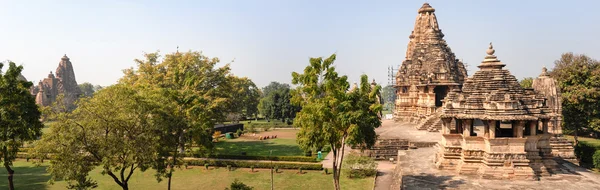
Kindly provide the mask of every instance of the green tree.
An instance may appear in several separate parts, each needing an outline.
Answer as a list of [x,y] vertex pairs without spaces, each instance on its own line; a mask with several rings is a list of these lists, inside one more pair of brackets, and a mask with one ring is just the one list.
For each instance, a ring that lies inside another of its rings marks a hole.
[[600,99],[600,62],[585,55],[569,53],[564,53],[560,59],[555,61],[555,66],[553,70],[550,74],[558,83],[561,90],[563,109],[563,125],[566,131],[573,131],[577,143],[577,136],[581,129],[597,135],[600,130]]
[[63,179],[76,182],[75,184],[69,183],[69,188],[82,189],[93,188],[97,184],[87,176],[90,171],[99,166],[103,168],[102,173],[110,176],[123,190],[129,189],[128,181],[136,169],[144,171],[154,164],[157,141],[155,137],[155,131],[159,129],[157,123],[163,114],[159,113],[158,105],[141,96],[132,88],[122,85],[113,85],[97,93],[92,98],[82,98],[77,104],[77,109],[70,113],[66,112],[55,112],[57,120],[54,124],[50,133],[44,134],[41,140],[36,145],[37,155],[52,154],[51,166],[47,169],[52,175],[51,181],[58,179]]
[[163,177],[168,177],[168,188],[171,188],[171,180],[175,167],[180,167],[185,148],[192,145],[200,147],[201,150],[208,151],[213,147],[211,135],[216,121],[221,121],[225,118],[225,114],[232,99],[229,92],[231,87],[228,77],[230,69],[228,64],[222,67],[215,67],[219,62],[219,58],[209,58],[198,52],[190,52],[167,54],[162,61],[158,53],[146,54],[144,60],[136,59],[137,69],[130,68],[124,71],[125,75],[120,81],[121,84],[130,85],[138,89],[152,100],[159,104],[166,115],[159,117],[165,121],[160,130],[157,130],[156,136],[160,139],[157,152],[158,160],[153,166],[157,171],[157,181]]
[[24,142],[34,140],[40,136],[43,125],[40,121],[41,114],[35,101],[29,90],[33,83],[27,81],[19,80],[23,67],[19,66],[12,62],[9,62],[9,67],[3,74],[2,69],[4,64],[0,63],[0,163],[3,164],[8,174],[9,189],[14,190],[13,178],[15,172],[11,167],[16,157],[19,148]]
[[230,102],[230,116],[232,121],[237,123],[241,117],[256,117],[258,110],[258,106],[260,99],[260,91],[253,82],[249,79],[245,77],[242,78],[233,76],[228,76],[231,83],[231,92],[232,99]]
[[330,145],[333,153],[333,177],[335,190],[340,190],[339,180],[343,161],[343,153],[346,145],[357,146],[365,148],[371,147],[374,143],[376,138],[375,128],[381,125],[379,114],[382,108],[377,96],[381,88],[378,84],[372,88],[366,75],[362,75],[360,85],[348,91],[349,87],[346,76],[339,76],[333,65],[337,55],[333,54],[328,59],[318,58],[310,58],[310,65],[305,68],[303,74],[292,72],[292,83],[299,86],[292,92],[294,103],[301,105],[302,109],[296,116],[294,125],[300,128],[297,141],[304,150],[321,147],[326,144]]
[[260,112],[267,120],[274,119],[280,119],[281,121],[285,121],[285,119],[290,119],[294,118],[296,113],[301,109],[300,107],[291,103],[290,86],[287,84],[275,82],[271,82],[268,86],[263,87],[263,93],[258,106]]
[[521,87],[526,88],[532,88],[533,78],[531,77],[526,77],[524,78],[522,79],[524,80],[519,81]]
[[95,91],[94,87],[91,83],[87,82],[83,83],[78,85],[82,93],[82,96],[85,97],[91,97]]

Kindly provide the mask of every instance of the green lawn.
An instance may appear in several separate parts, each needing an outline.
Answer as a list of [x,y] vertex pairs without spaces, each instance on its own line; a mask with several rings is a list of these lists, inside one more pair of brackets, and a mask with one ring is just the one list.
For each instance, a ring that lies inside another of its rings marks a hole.
[[[234,179],[238,179],[244,183],[251,186],[258,190],[265,189],[270,189],[270,174],[268,170],[260,170],[252,174],[248,168],[240,168],[233,171],[228,171],[224,168],[205,170],[201,167],[194,167],[196,168],[177,170],[173,176],[172,188],[180,190],[193,189],[221,190],[226,188]],[[297,170],[285,170],[274,175],[274,185],[275,189],[301,190],[310,189],[332,189],[332,175],[324,175],[319,171],[304,171],[304,174],[296,174]],[[53,190],[64,189],[67,183],[63,181],[59,181],[52,185],[45,183],[50,177],[45,171],[47,163],[42,166],[35,166],[31,163],[23,161],[18,161],[14,163],[14,168],[16,172],[14,179],[16,189],[23,190],[40,190],[44,189]],[[161,189],[166,189],[166,179],[159,183],[154,178],[154,171],[150,170],[144,172],[135,172],[129,182],[129,189],[142,189],[146,190]],[[341,184],[343,189],[356,190],[365,190],[373,188],[374,178],[356,179],[348,179],[342,175]],[[108,176],[100,175],[100,169],[96,169],[90,173],[90,177],[97,181],[99,185],[97,189],[110,190],[117,190],[121,188]],[[0,189],[7,189],[7,177],[5,169],[0,169]]]
[[[592,146],[597,147],[597,149],[600,149],[600,139],[589,138],[585,137],[578,137],[578,140],[584,142]],[[574,141],[574,137],[570,135],[565,135],[566,138],[572,141]]]
[[241,152],[246,152],[247,155],[258,156],[269,156],[271,149],[272,151],[272,156],[302,156],[303,152],[297,144],[295,139],[285,139],[281,138],[258,141],[260,140],[250,140],[239,138],[237,139],[229,139],[215,143],[215,153],[218,154],[237,155],[241,155]]

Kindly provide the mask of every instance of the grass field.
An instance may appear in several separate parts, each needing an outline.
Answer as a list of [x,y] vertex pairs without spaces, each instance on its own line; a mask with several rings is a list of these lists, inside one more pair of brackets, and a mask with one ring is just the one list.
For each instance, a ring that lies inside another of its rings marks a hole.
[[[578,137],[578,140],[584,142],[585,142],[590,145],[596,147],[596,149],[600,149],[600,139],[589,138],[585,137]],[[572,141],[574,141],[574,137],[570,135],[565,135],[566,138]]]
[[[303,152],[295,141],[297,130],[285,129],[281,130],[273,130],[271,131],[258,133],[254,135],[250,134],[246,134],[239,138],[233,139],[223,139],[216,143],[215,144],[215,153],[218,154],[237,155],[241,155],[241,152],[246,152],[247,155],[258,156],[269,156],[271,150],[273,151],[271,155],[274,156],[302,156]],[[265,140],[258,140],[259,136],[268,136],[277,135],[277,138]]]
[[[229,186],[234,179],[238,179],[244,183],[253,187],[257,190],[266,189],[270,189],[270,175],[269,170],[261,169],[256,172],[252,173],[246,168],[240,168],[233,171],[227,171],[226,168],[213,168],[206,170],[202,167],[193,167],[195,168],[177,170],[173,175],[172,189],[183,190],[200,189],[213,190],[222,190]],[[274,175],[274,185],[275,189],[298,190],[311,189],[332,189],[332,175],[325,175],[318,171],[304,171],[304,174],[297,174],[297,170],[284,170]],[[59,181],[52,185],[45,183],[51,178],[45,171],[47,163],[41,166],[34,166],[32,163],[23,161],[16,161],[13,168],[16,171],[14,179],[16,189],[23,190],[53,190],[64,189],[67,183],[63,181]],[[159,183],[154,179],[154,171],[149,170],[145,172],[136,171],[129,182],[129,189],[145,189],[143,190],[166,189],[166,179]],[[374,177],[362,179],[348,179],[342,175],[341,180],[342,189],[357,190],[363,190],[372,189],[374,180]],[[96,169],[90,173],[90,177],[98,182],[98,189],[109,190],[113,190],[122,189],[108,176],[100,174],[101,169]],[[6,170],[0,168],[0,189],[8,189],[7,184],[7,177]]]

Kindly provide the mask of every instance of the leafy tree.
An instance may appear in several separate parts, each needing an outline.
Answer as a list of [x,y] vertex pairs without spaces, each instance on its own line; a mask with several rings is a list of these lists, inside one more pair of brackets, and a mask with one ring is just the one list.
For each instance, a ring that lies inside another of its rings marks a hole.
[[41,115],[37,105],[35,104],[35,100],[29,91],[32,83],[27,81],[19,80],[23,67],[19,66],[12,62],[9,62],[9,68],[3,73],[1,68],[5,65],[0,62],[0,164],[3,164],[8,174],[8,186],[10,190],[14,189],[13,179],[15,171],[11,167],[16,157],[19,147],[26,141],[36,140],[41,134],[41,130],[43,126],[39,119]]
[[391,85],[387,85],[382,89],[382,93],[381,91],[384,107],[384,109],[389,110],[393,110],[391,109],[395,106],[395,102],[397,94],[396,93],[396,89]]
[[58,179],[63,179],[77,182],[74,184],[70,182],[68,188],[83,189],[92,188],[98,185],[87,176],[90,171],[99,166],[103,168],[102,174],[107,174],[124,190],[129,189],[128,181],[136,169],[143,171],[152,166],[155,160],[157,141],[154,133],[162,115],[157,109],[158,105],[141,96],[132,88],[121,85],[114,85],[97,93],[91,98],[82,98],[77,104],[78,108],[71,112],[55,112],[57,120],[53,126],[51,132],[43,135],[43,137],[36,145],[37,154],[52,154],[51,166],[47,169],[52,175],[51,181]]
[[245,117],[256,116],[258,112],[258,106],[260,99],[260,91],[253,82],[249,79],[245,77],[241,78],[233,76],[228,76],[231,83],[231,93],[232,99],[230,102],[230,111],[232,115],[235,115],[233,121],[238,122],[241,116]]
[[525,77],[524,79],[520,81],[520,83],[521,87],[526,88],[532,88],[533,78],[531,77]]
[[222,67],[215,67],[219,62],[219,58],[209,58],[198,52],[190,52],[167,54],[163,60],[159,60],[159,53],[146,54],[144,60],[136,59],[137,69],[130,68],[124,71],[125,75],[120,81],[121,84],[130,85],[138,89],[148,97],[159,104],[165,115],[160,117],[165,121],[155,136],[160,139],[157,152],[158,160],[153,166],[157,171],[157,181],[163,177],[168,177],[168,188],[171,188],[171,179],[174,169],[182,164],[181,159],[184,155],[185,147],[194,144],[204,150],[211,150],[213,146],[211,137],[215,122],[223,120],[232,99],[229,92],[231,87],[228,78],[230,69],[228,64]]
[[83,98],[84,97],[91,97],[95,91],[94,87],[91,83],[87,82],[83,83],[78,85],[81,90]]
[[280,119],[281,121],[285,121],[285,119],[289,119],[294,118],[296,113],[300,110],[300,107],[291,103],[290,86],[286,84],[275,82],[271,82],[269,85],[263,88],[263,96],[260,100],[258,107],[261,114],[267,118],[267,120],[272,119]]
[[552,77],[556,79],[561,90],[562,98],[563,121],[565,130],[574,131],[576,143],[577,141],[577,136],[581,129],[593,133],[597,135],[600,130],[600,99],[600,62],[585,55],[579,55],[571,53],[564,53],[560,59],[555,61],[555,66],[552,72],[550,73]]
[[366,75],[362,75],[360,85],[348,91],[349,87],[346,76],[339,76],[333,65],[337,55],[333,54],[328,59],[318,58],[310,58],[310,65],[305,68],[303,74],[292,72],[292,83],[299,86],[293,92],[293,102],[302,106],[302,110],[297,114],[294,125],[300,128],[297,141],[304,150],[321,147],[326,144],[330,145],[333,153],[333,172],[334,186],[336,190],[340,189],[339,181],[343,160],[343,153],[346,145],[357,146],[365,148],[371,147],[375,142],[376,134],[374,129],[381,124],[379,113],[382,109],[377,96],[381,88],[378,84],[372,88]]

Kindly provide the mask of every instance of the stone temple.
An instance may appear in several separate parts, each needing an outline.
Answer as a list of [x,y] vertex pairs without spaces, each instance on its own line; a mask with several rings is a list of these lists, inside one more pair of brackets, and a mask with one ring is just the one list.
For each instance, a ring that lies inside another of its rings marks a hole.
[[57,98],[60,94],[63,94],[66,105],[72,105],[78,98],[80,94],[81,96],[81,91],[76,80],[74,70],[69,58],[65,54],[61,59],[57,68],[55,72],[56,76],[50,71],[47,77],[40,81],[36,86],[32,87],[31,92],[34,97],[35,95],[36,103],[41,106],[48,106],[55,102]]
[[438,110],[442,105],[442,101],[448,92],[456,89],[460,89],[467,75],[467,73],[463,63],[457,59],[444,39],[444,35],[439,27],[434,8],[433,8],[426,2],[418,11],[414,29],[409,37],[410,40],[407,47],[406,56],[400,67],[396,76],[396,82],[397,98],[395,104],[394,120],[399,121],[407,121],[419,123],[418,128],[436,131],[441,128],[441,123]]
[[441,116],[443,125],[439,152],[436,161],[436,166],[441,169],[448,170],[454,170],[461,174],[468,174],[479,175],[484,178],[503,179],[536,179],[540,176],[548,175],[554,172],[557,164],[553,159],[550,141],[552,135],[548,129],[551,119],[556,118],[557,114],[550,107],[544,94],[534,91],[534,89],[521,87],[517,79],[507,70],[503,69],[505,65],[494,55],[495,51],[491,43],[487,55],[479,66],[480,70],[465,81],[461,89],[453,89],[444,100]]

